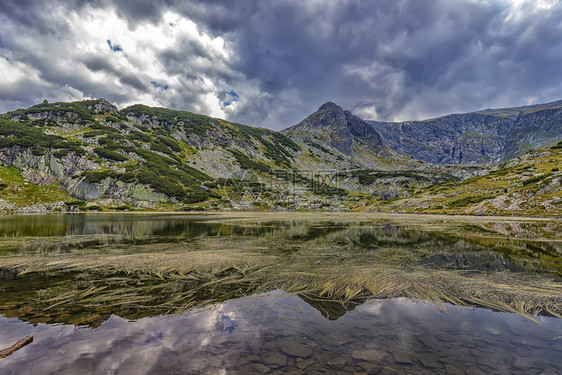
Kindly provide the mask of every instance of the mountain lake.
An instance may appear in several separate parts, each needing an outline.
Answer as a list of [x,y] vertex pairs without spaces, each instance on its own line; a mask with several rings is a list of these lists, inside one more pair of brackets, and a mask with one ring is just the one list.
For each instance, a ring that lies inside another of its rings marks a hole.
[[[113,213],[0,216],[0,354],[0,374],[444,374],[562,374],[562,223],[560,219],[379,214],[375,213],[231,213]],[[19,340],[31,336],[22,348],[13,347]]]

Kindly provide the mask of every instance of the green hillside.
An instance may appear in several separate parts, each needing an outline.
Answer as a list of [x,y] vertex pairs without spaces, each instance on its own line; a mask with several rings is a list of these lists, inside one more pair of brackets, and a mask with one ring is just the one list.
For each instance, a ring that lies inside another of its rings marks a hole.
[[487,174],[457,182],[446,182],[434,185],[414,192],[411,196],[398,198],[390,201],[378,201],[368,207],[372,209],[399,212],[451,214],[519,215],[532,216],[562,216],[562,140],[555,145],[541,150],[531,151],[523,155],[503,163]]
[[[0,117],[0,161],[3,165],[19,172],[30,186],[45,192],[32,199],[6,197],[6,207],[24,208],[30,202],[52,203],[53,199],[68,202],[78,199],[109,207],[122,206],[145,208],[201,208],[209,205],[213,208],[232,208],[229,198],[242,198],[249,189],[271,196],[284,193],[273,189],[264,183],[277,178],[277,170],[291,168],[294,156],[301,151],[301,146],[282,134],[271,130],[242,125],[189,112],[135,105],[120,111],[102,99],[69,103],[45,103],[7,113]],[[54,189],[68,191],[66,195],[45,193]],[[253,176],[261,182],[250,186],[248,179]],[[12,181],[8,179],[3,184],[13,186]]]

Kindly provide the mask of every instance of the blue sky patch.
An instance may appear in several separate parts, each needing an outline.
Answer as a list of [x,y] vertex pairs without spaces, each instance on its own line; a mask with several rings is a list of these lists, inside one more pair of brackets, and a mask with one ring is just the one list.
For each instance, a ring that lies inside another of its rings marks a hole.
[[169,87],[167,84],[163,85],[158,83],[154,81],[151,81],[152,86],[158,89],[162,89],[166,91],[167,89],[168,91]]
[[234,90],[230,90],[232,91],[227,92],[227,94],[238,99],[239,97],[239,96]]
[[231,89],[229,92],[225,92],[223,98],[222,106],[225,107],[226,107],[239,100],[239,96],[235,91]]
[[115,52],[119,52],[123,51],[121,47],[117,44],[112,44],[111,40],[107,40],[107,43],[110,49]]

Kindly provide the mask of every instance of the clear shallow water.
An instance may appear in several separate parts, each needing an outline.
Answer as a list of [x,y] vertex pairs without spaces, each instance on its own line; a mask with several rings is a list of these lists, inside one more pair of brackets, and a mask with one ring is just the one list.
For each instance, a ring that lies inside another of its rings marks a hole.
[[[461,307],[445,303],[446,311],[431,303],[437,293],[450,292],[470,306],[471,286],[478,292],[481,280],[504,283],[522,279],[522,284],[545,280],[560,285],[560,222],[417,220],[395,217],[369,219],[365,217],[310,215],[288,219],[269,215],[246,218],[215,216],[145,215],[107,215],[14,216],[0,218],[0,350],[29,334],[34,335],[34,342],[0,361],[0,374],[57,374],[96,373],[109,374],[286,373],[303,374],[326,373],[400,373],[488,374],[499,373],[562,373],[562,321],[543,310],[533,321],[519,314],[500,312],[493,308]],[[455,285],[444,283],[438,290],[431,287],[446,278],[469,283],[455,291]],[[545,295],[537,299],[559,307],[561,296]],[[528,300],[538,292],[534,288],[529,295],[508,294],[505,298]],[[374,296],[370,279],[384,285],[383,292]],[[401,295],[416,295],[412,298],[392,298]],[[418,285],[411,280],[427,278]]]
[[192,374],[307,373],[378,373],[507,374],[557,374],[562,370],[562,320],[540,316],[540,325],[518,315],[494,312],[483,309],[472,309],[447,306],[448,313],[437,310],[432,305],[404,300],[368,301],[334,320],[327,319],[315,308],[297,296],[271,293],[228,302],[191,314],[145,318],[132,322],[114,315],[95,329],[65,325],[26,324],[16,319],[3,318],[0,322],[0,342],[11,342],[31,333],[36,337],[33,343],[0,362],[0,373],[64,374],[90,373],[95,374]]

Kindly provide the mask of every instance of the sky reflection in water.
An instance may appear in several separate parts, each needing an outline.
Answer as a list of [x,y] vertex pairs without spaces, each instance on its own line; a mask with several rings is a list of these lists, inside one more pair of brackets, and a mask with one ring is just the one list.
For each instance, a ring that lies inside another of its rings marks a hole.
[[27,373],[33,365],[33,374],[119,373],[123,374],[214,373],[257,373],[264,368],[314,372],[328,369],[348,373],[372,371],[386,372],[390,368],[426,373],[463,372],[467,369],[476,371],[510,373],[555,373],[562,370],[562,320],[539,316],[540,325],[518,315],[449,306],[447,312],[439,311],[432,305],[400,299],[366,302],[336,320],[327,319],[297,296],[274,292],[229,302],[186,315],[153,317],[132,321],[113,316],[96,329],[63,325],[28,325],[16,319],[0,319],[0,343],[12,342],[30,333],[36,337],[33,343],[0,362],[1,373]]

